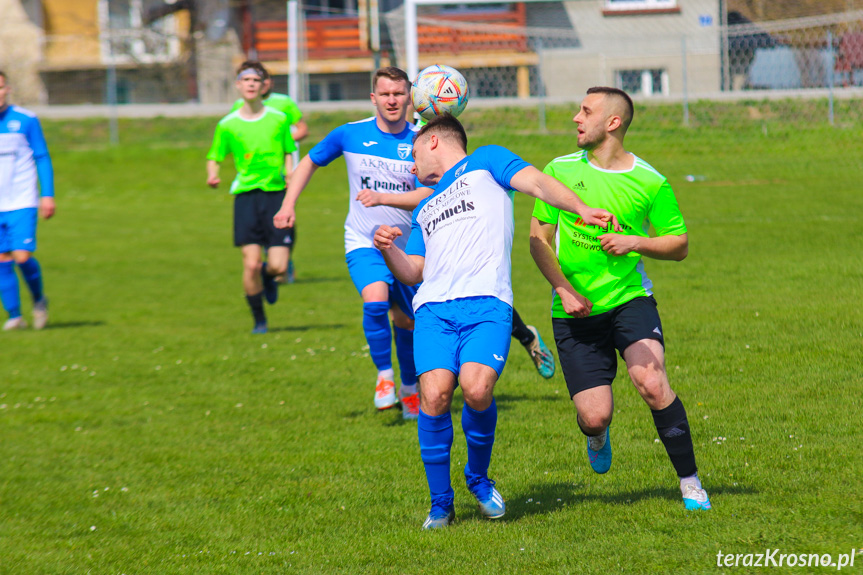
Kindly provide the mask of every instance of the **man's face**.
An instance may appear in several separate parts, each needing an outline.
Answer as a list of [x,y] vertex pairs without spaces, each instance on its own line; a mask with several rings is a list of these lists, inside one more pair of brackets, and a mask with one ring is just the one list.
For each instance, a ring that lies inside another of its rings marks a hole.
[[0,110],[6,109],[7,101],[7,97],[11,90],[8,85],[5,77],[0,76]]
[[581,104],[580,110],[573,119],[578,128],[577,144],[579,148],[590,150],[594,149],[604,142],[608,136],[607,125],[608,115],[606,111],[606,99],[604,94],[588,94]]
[[236,81],[236,87],[241,97],[245,100],[252,100],[262,95],[266,86],[261,77],[255,74],[248,73]]
[[413,146],[412,153],[414,160],[414,164],[412,172],[422,184],[432,186],[436,184],[439,179],[434,177],[432,173],[432,159],[430,146],[431,140],[431,136],[425,135],[416,139]]
[[384,77],[379,77],[375,86],[374,91],[371,95],[371,100],[376,109],[376,113],[378,117],[388,122],[394,123],[404,121],[409,101],[409,93],[407,81],[399,80],[394,80]]

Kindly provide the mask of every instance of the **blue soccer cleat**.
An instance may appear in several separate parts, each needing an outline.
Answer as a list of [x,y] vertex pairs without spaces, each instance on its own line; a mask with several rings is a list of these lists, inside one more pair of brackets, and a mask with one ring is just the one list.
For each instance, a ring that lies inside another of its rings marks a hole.
[[[604,433],[604,441],[600,447],[596,444],[602,441],[603,435],[596,437],[587,436],[587,451],[590,464],[593,470],[599,474],[605,474],[610,468],[612,460],[612,451],[610,441],[610,432],[607,427]],[[599,447],[599,450],[594,450],[593,447]]]
[[467,464],[465,470],[465,478],[468,489],[478,502],[480,511],[486,518],[493,519],[497,519],[504,516],[505,512],[505,503],[499,491],[494,487],[495,483],[486,476],[471,473]]
[[683,501],[687,510],[708,510],[712,509],[710,501],[706,492],[703,488],[699,488],[695,485],[691,484],[687,484],[683,490]]
[[553,354],[543,341],[536,328],[529,325],[527,327],[535,336],[534,340],[529,344],[524,346],[533,361],[538,372],[543,378],[548,379],[552,378],[555,372],[555,362]]
[[259,322],[261,323],[256,323],[251,333],[254,334],[266,334],[268,331],[268,327],[267,322]]
[[455,517],[453,495],[449,494],[444,496],[440,496],[432,499],[432,504],[431,509],[424,523],[422,529],[427,530],[446,527],[451,524]]
[[264,290],[264,295],[267,302],[272,305],[276,303],[278,299],[278,284],[275,278],[266,272],[267,264],[263,262],[261,269],[261,273]]

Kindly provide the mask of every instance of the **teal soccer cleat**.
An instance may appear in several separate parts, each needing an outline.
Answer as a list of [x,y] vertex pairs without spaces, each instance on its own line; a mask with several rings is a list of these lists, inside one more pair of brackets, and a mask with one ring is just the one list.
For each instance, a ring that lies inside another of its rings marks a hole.
[[552,378],[555,372],[555,360],[553,354],[543,341],[536,328],[529,325],[527,327],[535,336],[534,340],[529,344],[524,346],[533,361],[538,372],[543,378],[548,379]]
[[[607,427],[604,433],[604,441],[601,446],[595,445],[601,441],[603,436],[595,437],[588,436],[587,441],[587,451],[590,464],[593,470],[599,474],[605,474],[610,468],[612,460],[612,451],[610,441],[610,432]],[[594,450],[593,447],[599,447],[599,450]]]
[[687,510],[708,510],[712,509],[710,501],[706,492],[703,488],[699,488],[694,485],[689,484],[684,487],[683,494],[683,501]]

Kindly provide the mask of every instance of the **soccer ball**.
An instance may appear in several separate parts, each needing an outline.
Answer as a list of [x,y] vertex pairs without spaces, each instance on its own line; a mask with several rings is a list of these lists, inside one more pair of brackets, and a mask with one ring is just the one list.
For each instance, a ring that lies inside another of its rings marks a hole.
[[425,120],[430,120],[439,115],[446,113],[457,116],[464,110],[467,104],[469,95],[469,87],[463,75],[457,70],[449,66],[436,64],[426,68],[419,72],[411,87],[411,100],[414,108]]

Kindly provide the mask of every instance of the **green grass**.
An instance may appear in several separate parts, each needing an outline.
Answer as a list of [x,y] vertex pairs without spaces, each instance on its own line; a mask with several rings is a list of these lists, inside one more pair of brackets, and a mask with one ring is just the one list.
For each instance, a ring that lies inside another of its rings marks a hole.
[[[507,517],[495,524],[482,520],[461,480],[465,449],[456,394],[453,464],[457,522],[444,532],[421,533],[428,496],[413,423],[404,423],[397,412],[375,413],[372,404],[373,367],[364,350],[360,304],[343,263],[342,226],[347,207],[343,163],[319,171],[298,207],[297,283],[282,289],[280,302],[269,310],[271,333],[254,337],[240,282],[240,254],[231,244],[231,197],[205,187],[204,158],[215,119],[121,121],[121,147],[109,149],[104,121],[45,123],[58,181],[58,216],[40,225],[39,248],[52,315],[49,330],[0,334],[0,574],[473,573],[745,573],[745,568],[717,568],[716,553],[848,553],[863,546],[863,499],[861,489],[863,313],[861,125],[798,127],[766,120],[746,121],[745,106],[720,105],[697,116],[699,129],[679,128],[659,109],[639,109],[628,147],[670,177],[690,229],[690,256],[682,263],[648,262],[666,331],[671,382],[688,407],[701,474],[716,509],[707,513],[686,512],[647,409],[622,372],[615,385],[614,466],[605,477],[590,472],[562,375],[542,381],[516,344],[497,390],[500,418],[491,472],[507,502]],[[520,110],[480,111],[465,116],[473,146],[501,142],[538,165],[575,149],[567,109],[549,113],[556,131],[537,135],[531,115]],[[531,201],[519,196],[513,261],[516,307],[551,341],[547,287],[528,255],[527,232]],[[313,141],[355,114],[309,116]],[[833,569],[781,568],[770,571],[808,573]],[[705,175],[705,181],[689,183],[686,174]]]

